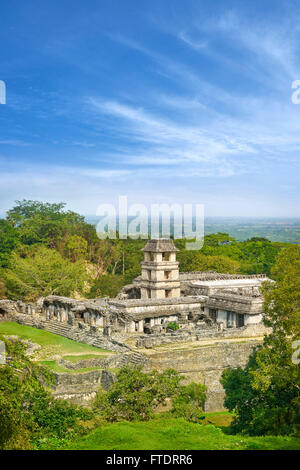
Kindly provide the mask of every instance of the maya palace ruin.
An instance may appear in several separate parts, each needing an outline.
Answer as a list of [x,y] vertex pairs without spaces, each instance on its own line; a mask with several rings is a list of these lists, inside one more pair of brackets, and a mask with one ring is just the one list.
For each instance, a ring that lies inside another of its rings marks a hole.
[[[264,275],[233,275],[214,272],[180,272],[176,255],[177,251],[171,239],[153,239],[148,241],[143,249],[144,259],[141,264],[141,274],[129,285],[122,288],[116,298],[101,298],[89,300],[80,300],[52,295],[33,303],[0,299],[0,319],[13,321],[38,328],[107,350],[110,355],[105,359],[92,359],[83,361],[82,367],[97,367],[94,371],[72,374],[57,372],[54,396],[79,403],[87,402],[95,396],[99,386],[107,389],[114,379],[116,370],[126,364],[140,365],[146,370],[173,368],[182,374],[186,382],[194,381],[206,384],[207,390],[206,411],[215,411],[223,409],[224,391],[220,383],[221,372],[228,367],[244,366],[253,348],[261,343],[266,329],[262,322],[263,314],[263,298],[260,292],[261,283],[269,279]],[[80,366],[80,361],[75,364],[60,358],[59,364],[70,370]],[[170,327],[175,323],[177,330]]]
[[[89,325],[94,327],[98,332],[108,336],[132,334],[157,334],[166,332],[169,322],[177,322],[182,329],[197,329],[205,326],[216,327],[219,331],[261,324],[263,300],[259,290],[260,284],[268,278],[264,275],[233,275],[214,272],[179,272],[179,264],[176,260],[176,249],[171,239],[153,239],[148,241],[143,249],[144,259],[141,264],[141,275],[134,280],[132,284],[124,287],[115,299],[106,298],[84,301],[55,296],[50,296],[43,299],[36,305],[17,303],[9,306],[20,313],[30,313],[41,316],[47,321],[53,320],[73,326],[80,323],[83,328]],[[5,300],[0,303],[0,308],[5,314],[5,306],[12,303]]]

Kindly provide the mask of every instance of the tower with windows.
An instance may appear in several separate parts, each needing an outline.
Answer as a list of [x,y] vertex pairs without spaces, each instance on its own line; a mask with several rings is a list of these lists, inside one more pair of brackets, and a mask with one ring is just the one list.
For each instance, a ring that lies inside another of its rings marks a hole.
[[164,239],[162,238],[149,240],[143,249],[144,253],[144,260],[141,264],[142,271],[141,290],[141,299],[159,299],[180,297],[179,263],[176,259],[176,252],[178,251],[171,239]]

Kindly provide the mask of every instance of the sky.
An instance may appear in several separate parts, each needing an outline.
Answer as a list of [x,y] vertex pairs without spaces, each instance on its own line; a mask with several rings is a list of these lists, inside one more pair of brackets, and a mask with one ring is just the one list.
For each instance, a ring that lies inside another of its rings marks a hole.
[[83,214],[94,215],[99,205],[105,203],[117,204],[119,196],[127,195],[129,204],[204,204],[205,215],[214,216],[258,216],[287,217],[300,216],[299,168],[300,164],[300,104],[292,103],[292,82],[300,79],[300,5],[298,1],[150,0],[51,0],[11,0],[2,3],[0,18],[0,79],[6,84],[6,104],[0,104],[0,214],[12,207],[15,200],[28,199],[52,202],[66,202],[67,208]]

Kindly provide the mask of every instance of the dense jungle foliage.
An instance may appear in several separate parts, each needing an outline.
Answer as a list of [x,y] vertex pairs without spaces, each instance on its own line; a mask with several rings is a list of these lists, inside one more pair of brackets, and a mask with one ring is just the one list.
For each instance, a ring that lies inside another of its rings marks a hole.
[[[144,239],[112,239],[100,240],[97,235],[95,226],[86,222],[84,217],[74,212],[65,210],[65,203],[52,204],[29,200],[17,201],[15,206],[8,211],[5,219],[0,219],[0,298],[20,299],[32,301],[39,297],[52,294],[68,296],[93,297],[116,296],[123,285],[128,284],[140,273],[140,263],[143,257],[142,247],[146,244]],[[204,246],[198,251],[185,250],[185,240],[181,239],[175,240],[175,244],[180,250],[178,257],[181,271],[215,271],[226,273],[237,273],[246,274],[265,273],[269,275],[277,254],[289,244],[270,241],[264,238],[252,238],[246,241],[239,242],[224,232],[205,236]]]

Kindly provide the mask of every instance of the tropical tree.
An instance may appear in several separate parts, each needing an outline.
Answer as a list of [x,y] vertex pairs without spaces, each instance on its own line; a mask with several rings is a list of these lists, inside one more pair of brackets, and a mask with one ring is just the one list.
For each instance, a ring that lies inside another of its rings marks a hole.
[[43,246],[36,246],[27,251],[25,256],[17,251],[13,252],[11,256],[8,269],[3,272],[3,279],[6,285],[8,298],[15,299],[22,299],[32,301],[39,297],[54,294],[56,295],[69,296],[75,291],[83,292],[84,284],[88,277],[84,263],[80,260],[73,263],[61,256],[56,250],[47,248]]
[[20,243],[20,239],[18,231],[11,223],[4,219],[0,219],[0,267],[7,267],[9,258],[12,251],[18,247]]
[[174,416],[178,417],[182,417],[189,421],[198,422],[204,418],[203,410],[206,397],[206,386],[200,383],[193,382],[189,384],[184,386],[180,386],[177,396],[173,398],[171,412]]
[[88,294],[88,298],[105,297],[107,296],[112,298],[116,297],[122,287],[125,285],[124,276],[120,275],[107,274],[103,275],[96,280],[94,282]]
[[223,273],[231,273],[233,274],[239,272],[240,263],[237,261],[226,256],[221,255],[215,256],[205,255],[199,252],[189,251],[184,251],[178,254],[178,259],[180,263],[180,267],[182,272],[189,271],[215,271]]
[[0,366],[0,449],[23,449],[38,448],[40,444],[52,439],[61,440],[72,437],[83,431],[78,420],[87,420],[91,418],[91,412],[69,404],[62,400],[56,400],[47,387],[53,385],[55,381],[53,374],[47,369],[31,361],[25,354],[26,347],[19,341],[2,338],[6,346],[7,359],[6,364]]
[[281,251],[277,257],[276,263],[271,272],[271,276],[275,279],[276,283],[266,282],[263,287],[265,320],[264,324],[272,329],[271,333],[265,336],[263,346],[254,351],[244,369],[228,370],[223,373],[222,383],[226,392],[225,405],[228,409],[236,413],[232,426],[234,430],[251,434],[300,434],[300,370],[298,362],[295,358],[295,346],[300,339],[300,247],[295,245]]
[[166,399],[177,395],[179,388],[179,384],[182,378],[177,371],[170,369],[160,373],[156,371],[149,373],[142,372],[141,367],[124,366],[118,373],[115,381],[110,387],[108,392],[100,391],[95,400],[95,408],[100,412],[102,417],[109,421],[136,420],[147,420],[153,417],[156,408],[161,405],[166,404]]
[[73,262],[77,261],[81,259],[85,259],[87,255],[88,243],[83,237],[75,235],[72,235],[67,238],[65,245],[65,250],[68,258]]

